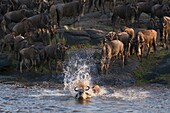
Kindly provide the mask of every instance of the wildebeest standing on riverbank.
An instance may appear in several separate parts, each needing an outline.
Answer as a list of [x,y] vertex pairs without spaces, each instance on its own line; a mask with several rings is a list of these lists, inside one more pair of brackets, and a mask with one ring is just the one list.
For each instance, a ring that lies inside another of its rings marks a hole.
[[163,35],[162,40],[163,38],[163,43],[167,44],[166,45],[166,48],[169,49],[169,40],[168,36],[170,29],[170,17],[166,16],[164,16],[163,19]]
[[154,30],[141,30],[143,31],[139,31],[137,34],[137,36],[135,40],[136,40],[135,42],[136,44],[135,49],[138,59],[142,61],[142,59],[144,52],[144,48],[146,45],[147,49],[147,56],[149,56],[151,47],[153,46],[154,50],[155,51],[156,51],[157,41],[157,32]]
[[121,54],[122,62],[122,67],[124,67],[124,45],[121,41],[117,40],[107,41],[104,39],[102,48],[101,59],[101,63],[100,68],[102,73],[103,72],[108,73],[108,70],[110,66],[111,62],[113,62],[118,55],[119,54]]
[[32,68],[33,67],[34,67],[36,72],[37,72],[37,70],[36,65],[37,67],[37,62],[41,61],[40,60],[39,54],[39,50],[35,47],[33,46],[29,46],[31,47],[21,49],[19,52],[20,57],[19,62],[20,60],[20,72],[22,73],[23,72],[22,68],[23,66],[23,62],[24,64],[27,68],[28,69],[32,69],[28,67],[26,61],[30,62]]
[[59,65],[61,69],[63,66],[62,67],[63,63],[64,59],[65,61],[65,57],[66,51],[70,48],[67,47],[63,44],[58,43],[56,44],[51,45],[53,44],[49,45],[48,44],[45,48],[45,59],[47,60],[50,71],[51,69],[52,71],[51,67],[51,63],[53,59],[55,60],[56,74],[57,72],[58,67]]
[[[126,26],[127,24],[132,25],[133,22],[134,24],[135,18],[136,18],[138,9],[137,9],[136,5],[129,3],[127,4],[119,5],[114,8],[113,10],[113,14],[111,19],[113,24],[113,30],[115,27],[116,21],[118,17],[119,17],[125,20]],[[127,22],[131,21],[130,22],[130,23]]]

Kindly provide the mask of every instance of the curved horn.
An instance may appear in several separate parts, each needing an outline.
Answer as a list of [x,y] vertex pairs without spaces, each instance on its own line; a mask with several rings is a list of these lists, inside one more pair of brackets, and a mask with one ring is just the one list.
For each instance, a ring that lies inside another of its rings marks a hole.
[[87,91],[90,89],[90,86],[87,86],[87,89],[84,90]]
[[76,86],[74,89],[77,93],[78,91],[77,87]]

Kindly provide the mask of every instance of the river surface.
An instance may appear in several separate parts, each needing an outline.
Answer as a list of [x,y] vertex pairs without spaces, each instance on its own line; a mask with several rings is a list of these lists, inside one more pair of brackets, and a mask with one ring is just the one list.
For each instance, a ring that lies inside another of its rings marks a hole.
[[[44,87],[38,85],[28,86],[24,86],[24,84],[15,82],[11,83],[0,83],[0,112],[9,112],[16,113],[14,112],[25,113],[51,113],[76,112],[99,113],[99,112],[104,113],[124,113],[128,112],[137,113],[169,113],[170,109],[170,89],[163,86],[148,86],[138,87],[134,86],[128,87],[120,87],[122,88],[114,87],[105,87],[106,90],[107,88],[107,92],[99,96],[93,97],[91,100],[87,101],[80,102],[76,101],[73,95],[64,90],[60,87],[52,86],[44,88]],[[47,85],[49,83],[43,83]]]

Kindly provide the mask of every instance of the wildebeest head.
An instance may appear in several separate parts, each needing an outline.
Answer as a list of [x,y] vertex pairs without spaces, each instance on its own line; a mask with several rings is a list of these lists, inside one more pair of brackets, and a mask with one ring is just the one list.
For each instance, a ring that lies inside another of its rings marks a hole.
[[170,16],[170,7],[166,4],[164,5],[162,5],[162,10],[164,14],[162,15],[166,16]]
[[60,60],[61,59],[63,61],[64,61],[66,52],[70,47],[63,45],[65,44],[59,43],[55,46],[57,47],[56,51],[56,55],[57,53]]
[[44,13],[40,14],[40,19],[41,17],[40,21],[41,19],[41,24],[42,26],[48,28],[51,24],[50,17],[47,13]]
[[125,16],[130,16],[126,18],[129,18],[131,19],[131,23],[134,23],[134,19],[137,20],[138,8],[138,6],[134,4],[128,4],[126,7],[126,9],[127,13],[126,11],[127,15]]
[[74,89],[77,93],[75,97],[76,99],[81,100],[85,100],[91,98],[91,95],[87,92],[90,88],[88,85],[87,88],[80,88],[80,89],[76,87]]
[[106,34],[106,38],[110,41],[113,40],[116,35],[116,32],[110,32]]

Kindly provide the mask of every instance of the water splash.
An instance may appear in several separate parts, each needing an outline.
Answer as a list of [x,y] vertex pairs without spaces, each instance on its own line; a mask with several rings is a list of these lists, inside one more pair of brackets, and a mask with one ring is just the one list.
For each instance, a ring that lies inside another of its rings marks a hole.
[[65,91],[69,91],[73,97],[73,95],[75,95],[74,87],[78,87],[77,86],[81,81],[81,84],[88,85],[92,86],[91,85],[91,82],[92,78],[90,74],[91,73],[91,69],[94,68],[94,63],[90,61],[92,60],[90,56],[86,57],[87,58],[82,58],[80,55],[76,54],[70,58],[68,63],[64,70],[64,89]]

